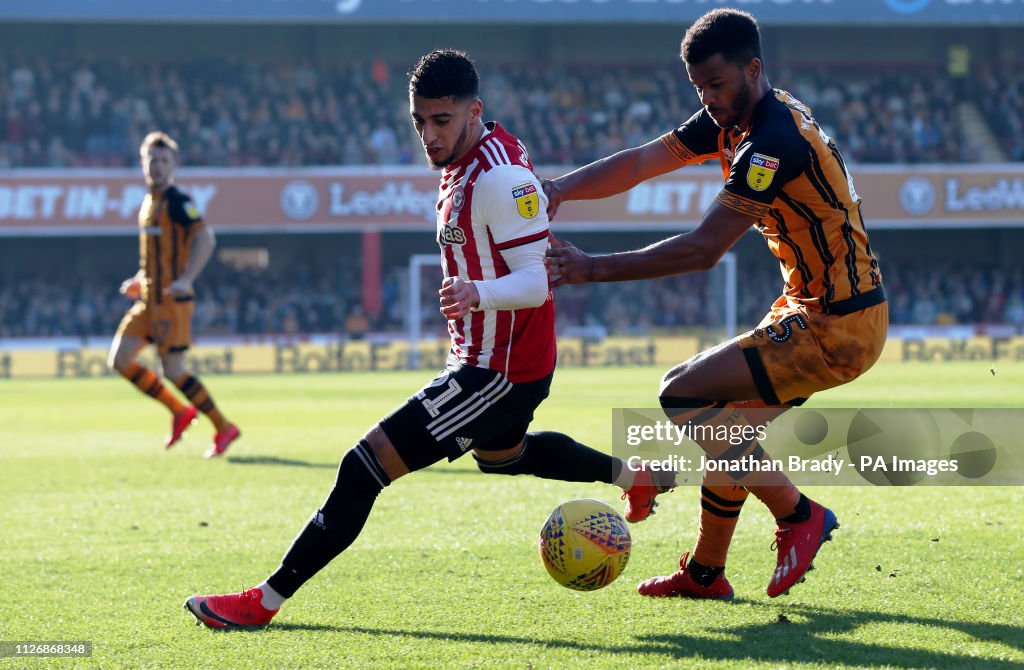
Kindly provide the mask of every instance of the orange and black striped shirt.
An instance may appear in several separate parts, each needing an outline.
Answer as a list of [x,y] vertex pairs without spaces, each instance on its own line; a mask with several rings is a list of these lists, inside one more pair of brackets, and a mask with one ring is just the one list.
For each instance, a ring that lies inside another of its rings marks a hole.
[[151,193],[146,195],[139,212],[140,248],[140,267],[144,274],[141,298],[146,303],[160,303],[166,298],[164,291],[183,271],[188,263],[193,236],[202,222],[201,215],[190,197],[174,186],[169,186],[161,196],[154,198]]
[[675,130],[661,137],[664,144],[685,166],[718,158],[727,183],[716,199],[726,207],[758,218],[757,226],[773,254],[780,260],[787,301],[826,311],[835,304],[850,300],[844,305],[883,302],[882,279],[877,260],[871,250],[860,209],[861,202],[839,151],[811,115],[811,110],[784,90],[775,89],[757,104],[747,132],[719,128],[704,108]]

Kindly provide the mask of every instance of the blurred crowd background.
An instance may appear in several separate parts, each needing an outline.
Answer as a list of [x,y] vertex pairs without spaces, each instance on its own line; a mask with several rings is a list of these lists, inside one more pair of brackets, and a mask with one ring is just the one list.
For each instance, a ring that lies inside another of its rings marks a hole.
[[[194,329],[204,335],[231,335],[343,333],[359,336],[368,331],[403,332],[406,328],[408,268],[395,265],[385,274],[382,295],[384,310],[377,316],[365,314],[361,307],[358,260],[353,258],[334,264],[313,266],[299,262],[272,262],[268,270],[236,269],[215,261],[198,281]],[[1024,266],[962,265],[952,261],[937,263],[923,260],[882,264],[893,325],[1009,324],[1024,330]],[[560,329],[583,327],[613,334],[647,335],[723,325],[723,281],[719,271],[654,281],[562,287],[554,291]],[[110,336],[131,303],[116,292],[121,280],[132,274],[133,266],[127,258],[120,266],[109,264],[72,283],[50,274],[0,273],[0,337]],[[744,263],[738,272],[738,320],[741,330],[755,326],[782,290],[782,279],[771,258]],[[439,269],[424,269],[421,300],[425,332],[443,332],[444,323],[436,309]]]
[[[325,24],[0,23],[0,176],[31,168],[63,169],[138,168],[138,142],[154,128],[178,138],[184,167],[422,166],[422,151],[409,121],[405,74],[419,55],[438,45],[467,48],[481,71],[486,117],[498,120],[526,143],[536,164],[560,171],[656,138],[686,120],[700,105],[677,56],[680,25],[451,25],[441,31],[414,24],[343,26]],[[856,172],[856,165],[964,165],[1024,162],[1024,50],[1012,27],[990,25],[877,28],[866,45],[863,30],[776,24],[764,27],[766,67],[771,83],[805,101]],[[363,312],[358,232],[320,235],[222,234],[219,250],[257,246],[269,251],[266,267],[237,267],[218,255],[197,283],[195,332],[200,336],[402,331],[409,301],[407,259],[411,253],[437,253],[428,231],[417,237],[384,233],[382,312]],[[893,324],[1011,324],[1024,333],[1024,280],[1018,259],[1024,245],[1012,229],[872,230],[872,246],[880,254]],[[124,236],[56,235],[0,238],[0,337],[109,336],[129,304],[115,289],[136,268],[137,245],[127,229]],[[560,328],[601,328],[611,333],[646,333],[715,326],[723,316],[720,275],[714,273],[647,283],[562,288],[556,291]],[[738,322],[743,329],[757,323],[783,287],[776,264],[753,233],[738,248]],[[587,250],[609,251],[657,240],[620,231],[569,236]],[[424,325],[442,331],[430,271],[423,276]],[[863,209],[870,230],[873,212],[869,201]]]
[[[334,64],[277,64],[228,60],[178,63],[37,58],[0,59],[0,167],[134,167],[141,138],[153,128],[162,128],[181,141],[184,164],[210,166],[402,165],[420,163],[422,153],[409,122],[405,88],[408,63],[357,60]],[[936,69],[859,67],[831,68],[781,67],[772,72],[772,85],[789,91],[812,108],[820,124],[837,142],[849,163],[970,163],[985,160],[985,139],[966,131],[961,106],[974,104],[1007,160],[1024,162],[1024,72],[1008,64],[985,70],[985,75],[968,86]],[[679,125],[700,107],[680,63],[626,64],[610,67],[584,63],[554,65],[480,62],[486,117],[497,119],[527,144],[536,164],[582,164],[651,139]]]

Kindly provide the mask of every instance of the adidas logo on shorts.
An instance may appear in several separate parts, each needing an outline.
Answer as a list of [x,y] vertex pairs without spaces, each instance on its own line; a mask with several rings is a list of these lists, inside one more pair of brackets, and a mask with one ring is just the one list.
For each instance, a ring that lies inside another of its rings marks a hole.
[[455,440],[457,444],[463,452],[467,451],[472,443],[472,438],[456,437]]

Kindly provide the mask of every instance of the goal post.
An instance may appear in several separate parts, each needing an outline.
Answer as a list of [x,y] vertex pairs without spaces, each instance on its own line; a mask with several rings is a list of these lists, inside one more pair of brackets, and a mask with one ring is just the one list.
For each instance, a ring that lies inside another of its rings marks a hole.
[[738,334],[737,258],[733,252],[727,252],[718,264],[723,268],[724,272],[724,334],[726,340],[733,338]]
[[422,297],[422,281],[423,267],[440,267],[440,256],[436,254],[415,254],[410,256],[408,266],[408,287],[406,321],[409,344],[409,369],[419,369],[420,347],[420,341],[422,337],[423,302]]

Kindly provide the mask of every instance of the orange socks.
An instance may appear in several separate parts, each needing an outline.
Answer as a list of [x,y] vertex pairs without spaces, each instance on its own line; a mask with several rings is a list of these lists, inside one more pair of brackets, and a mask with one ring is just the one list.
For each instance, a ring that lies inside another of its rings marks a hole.
[[731,540],[744,502],[748,495],[747,490],[737,484],[728,482],[728,478],[717,472],[705,473],[701,489],[701,508],[699,516],[699,534],[691,557],[698,563],[704,566],[717,568],[724,567]]
[[[782,519],[795,513],[801,494],[783,472],[753,470],[748,472],[725,472],[715,471],[706,473],[702,483],[699,533],[692,557],[700,565],[713,568],[724,567],[728,551],[740,512],[749,492],[765,504],[775,519]],[[723,429],[730,435],[753,435],[753,428],[742,411],[743,407],[754,409],[768,409],[762,402],[750,402],[738,407],[730,402],[723,410],[720,405],[708,403],[700,408],[695,402],[688,411],[678,413],[673,419],[678,424],[692,422],[702,426]],[[718,439],[697,440],[710,458],[740,461],[744,459],[760,460],[769,458],[756,438],[747,440],[725,441]]]
[[[747,421],[742,409],[730,405],[728,409],[711,411],[703,416],[702,426],[723,430],[730,435],[745,435],[753,438],[732,441],[714,440],[699,440],[700,444],[710,458],[741,461],[745,459],[759,461],[769,457],[756,439],[754,427]],[[776,519],[788,516],[794,513],[800,494],[784,472],[778,471],[729,472],[730,477],[765,504]]]
[[[801,494],[785,475],[778,473],[776,477],[766,477],[762,474],[758,475],[757,485],[746,485],[747,490],[767,506],[774,518],[779,519],[789,516],[795,512]],[[746,408],[756,410],[774,410],[771,419],[785,411],[789,407],[781,406],[770,406],[759,400],[734,403],[729,403],[730,407],[741,409]],[[764,419],[770,418],[766,412],[762,411],[757,415]],[[762,459],[767,456],[761,449]]]
[[217,408],[205,386],[195,377],[186,372],[174,381],[176,385],[195,407],[208,416],[213,423],[217,432],[221,432],[227,429],[231,424]]
[[165,387],[155,372],[137,363],[133,362],[127,369],[120,373],[142,392],[154,398],[163,404],[175,415],[188,407],[178,399],[176,395]]
[[783,478],[785,483],[754,486],[750,486],[746,488],[768,507],[774,518],[781,519],[794,514],[801,495],[799,491],[788,479],[783,473],[773,473]]

